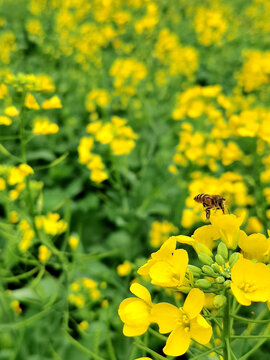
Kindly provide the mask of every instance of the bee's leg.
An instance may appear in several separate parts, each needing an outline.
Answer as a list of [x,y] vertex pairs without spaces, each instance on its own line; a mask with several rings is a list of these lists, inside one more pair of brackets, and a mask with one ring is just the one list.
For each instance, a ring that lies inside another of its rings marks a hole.
[[222,210],[223,214],[225,214],[224,202],[223,204],[222,200],[219,204],[220,209]]
[[203,203],[203,207],[207,207],[208,205],[205,203]]
[[212,209],[208,207],[205,209],[206,213],[206,219],[209,219],[210,217],[210,209]]

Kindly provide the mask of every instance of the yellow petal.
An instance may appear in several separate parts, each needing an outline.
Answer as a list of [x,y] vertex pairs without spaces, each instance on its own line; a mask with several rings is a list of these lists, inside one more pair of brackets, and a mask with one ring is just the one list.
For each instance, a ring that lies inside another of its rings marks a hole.
[[203,307],[205,299],[204,293],[200,290],[196,288],[193,288],[189,293],[185,301],[183,308],[184,312],[188,315],[189,319],[193,319],[194,318],[200,313]]
[[207,322],[200,314],[198,317],[190,321],[190,332],[191,338],[203,345],[207,344],[210,340],[212,335],[212,328]]
[[185,331],[183,327],[178,327],[170,334],[167,340],[166,345],[163,349],[163,351],[166,355],[173,356],[179,356],[183,354],[188,350],[190,343],[190,333]]
[[188,263],[188,255],[187,251],[182,249],[178,249],[177,251],[176,249],[172,257],[174,273],[178,276],[176,277],[179,278],[181,282],[184,280],[186,270]]
[[247,306],[251,305],[251,301],[246,298],[245,293],[241,290],[233,283],[231,283],[231,290],[234,296],[238,302],[238,303],[242,305]]
[[174,238],[177,242],[190,245],[193,245],[194,241],[195,240],[191,237],[183,235],[179,235],[177,236],[173,236],[170,238]]
[[155,285],[163,286],[168,287],[173,287],[178,285],[178,281],[173,281],[173,273],[172,266],[168,263],[164,261],[157,261],[151,268],[149,272],[149,274],[151,278],[151,283]]
[[123,330],[123,334],[128,337],[139,336],[143,334],[147,331],[149,325],[143,325],[138,327],[132,326],[125,324],[124,325]]
[[151,311],[151,318],[152,322],[154,322],[158,324],[159,328],[159,332],[163,334],[166,333],[173,331],[177,326],[177,322],[179,318],[179,309],[175,306],[171,304],[167,303],[158,303],[160,304],[153,305],[153,307]]
[[130,291],[139,298],[145,301],[146,303],[151,304],[151,296],[148,290],[143,286],[137,283],[133,283],[130,288]]

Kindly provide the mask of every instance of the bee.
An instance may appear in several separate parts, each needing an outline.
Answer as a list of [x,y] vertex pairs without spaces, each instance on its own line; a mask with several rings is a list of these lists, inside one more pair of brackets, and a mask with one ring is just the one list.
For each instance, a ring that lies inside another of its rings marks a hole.
[[214,208],[217,209],[221,209],[224,215],[225,211],[225,198],[219,195],[199,194],[198,195],[194,197],[194,200],[199,203],[202,203],[205,209],[206,213],[206,218],[209,219],[210,217],[210,209]]

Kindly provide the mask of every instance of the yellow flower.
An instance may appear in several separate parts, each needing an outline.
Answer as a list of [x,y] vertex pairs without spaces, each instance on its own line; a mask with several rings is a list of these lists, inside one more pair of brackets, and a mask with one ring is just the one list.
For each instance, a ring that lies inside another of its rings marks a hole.
[[69,245],[73,251],[74,250],[77,248],[79,242],[79,238],[76,236],[70,236],[68,240]]
[[143,357],[135,359],[136,360],[153,360],[151,358],[147,357]]
[[100,183],[105,180],[108,179],[108,176],[106,172],[99,170],[94,170],[91,172],[90,179],[93,181],[97,183]]
[[210,341],[212,334],[212,328],[200,314],[201,311],[204,305],[204,293],[198,289],[192,289],[188,295],[183,306],[179,308],[168,303],[161,303],[154,305],[151,312],[152,316],[152,321],[157,323],[159,327],[159,332],[163,334],[171,332],[168,338],[165,346],[163,350],[166,355],[173,356],[179,356],[187,352],[190,345],[191,339],[193,339],[197,342],[204,345]]
[[42,104],[42,109],[48,110],[49,109],[58,109],[62,108],[62,105],[60,100],[58,96],[57,97],[56,95],[51,98],[47,100],[45,100]]
[[35,98],[31,93],[27,93],[24,104],[26,108],[34,110],[39,110],[40,108],[40,107]]
[[269,300],[270,296],[270,268],[264,264],[260,263],[255,263],[249,260],[242,258],[236,262],[232,269],[231,274],[231,281],[232,279],[231,288],[232,292],[237,301],[242,305],[248,306],[251,305],[251,302],[265,302]]
[[178,288],[184,283],[186,271],[188,263],[188,254],[186,250],[181,249],[177,249],[171,254],[161,260],[156,262],[149,270],[149,275],[151,279],[152,284],[161,286],[166,287],[173,287]]
[[147,330],[151,322],[151,309],[152,307],[151,296],[148,290],[144,287],[137,283],[131,284],[130,291],[138,298],[128,298],[123,300],[120,305],[118,311],[120,318],[124,324],[123,331],[124,336],[138,336],[144,334]]
[[10,185],[14,185],[23,182],[25,177],[29,175],[29,174],[33,174],[33,170],[29,165],[25,164],[21,164],[17,167],[12,167],[9,173],[8,182]]
[[162,261],[172,255],[172,254],[175,250],[176,246],[176,240],[172,237],[171,237],[163,244],[159,250],[151,254],[151,259],[147,261],[147,263],[142,266],[137,270],[138,274],[142,276],[146,276],[149,275],[149,272],[152,266],[159,261]]
[[20,304],[18,300],[15,300],[11,302],[11,306],[15,311],[16,313],[20,315],[22,312],[22,308],[21,310]]
[[19,113],[18,109],[14,106],[10,106],[6,108],[5,109],[5,115],[9,116],[10,117],[15,117],[15,116],[19,115]]
[[126,261],[124,261],[124,263],[117,266],[117,272],[119,276],[128,276],[126,275],[130,274],[131,270],[131,266],[130,262]]
[[238,239],[240,231],[240,226],[244,220],[243,216],[241,217],[236,217],[236,216],[232,214],[227,214],[225,215],[217,213],[211,216],[210,220],[212,224],[219,232],[221,236],[222,241],[224,242],[229,249],[233,249],[234,250],[237,246]]
[[59,128],[57,124],[50,122],[48,118],[44,118],[39,117],[35,119],[33,130],[33,133],[38,136],[39,135],[43,135],[54,134],[58,132],[59,130]]
[[39,260],[43,263],[44,263],[49,259],[51,255],[51,251],[44,245],[40,245],[42,246],[39,246],[38,251],[39,251],[38,256]]
[[211,225],[205,225],[195,230],[194,234],[190,237],[189,236],[179,235],[174,237],[178,242],[191,245],[197,253],[203,252],[204,253],[210,256],[212,256],[212,252],[211,250],[215,247],[216,243],[216,242],[220,237],[219,231],[213,226]]
[[0,125],[4,125],[7,126],[11,125],[12,121],[9,117],[3,115],[1,116],[0,117]]
[[83,320],[85,321],[81,321],[79,325],[79,329],[83,331],[87,329],[89,325],[87,321]]
[[263,234],[258,233],[252,234],[248,236],[246,234],[244,231],[240,231],[238,243],[238,245],[241,249],[245,258],[250,259],[255,259],[258,261],[265,261],[269,253],[270,247],[270,238],[266,238]]
[[6,189],[6,183],[4,179],[5,178],[0,177],[0,191],[2,191]]

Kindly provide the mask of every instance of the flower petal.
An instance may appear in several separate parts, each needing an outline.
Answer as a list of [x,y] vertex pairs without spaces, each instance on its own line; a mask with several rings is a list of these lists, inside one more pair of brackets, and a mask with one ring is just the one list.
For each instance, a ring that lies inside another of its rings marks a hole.
[[240,305],[248,306],[252,303],[251,302],[250,300],[246,298],[245,293],[241,290],[233,283],[231,283],[231,290],[234,296]]
[[149,276],[151,277],[151,283],[156,285],[169,287],[173,287],[178,285],[178,281],[173,281],[173,271],[172,266],[168,263],[164,261],[157,261],[151,268],[149,272]]
[[151,296],[148,290],[143,286],[137,283],[133,283],[130,287],[130,291],[139,298],[143,300],[149,304],[151,304]]
[[151,312],[151,318],[152,322],[154,322],[158,324],[159,328],[159,332],[163,334],[166,333],[170,332],[176,328],[177,326],[177,322],[179,318],[179,309],[175,306],[171,304],[167,303],[158,303],[160,304],[153,305]]
[[125,324],[124,325],[123,330],[123,334],[128,337],[139,336],[143,334],[147,331],[149,324],[142,325],[138,327],[132,326]]
[[177,327],[169,336],[167,340],[166,345],[163,349],[163,351],[166,355],[173,356],[179,356],[183,354],[188,350],[190,343],[190,332],[186,332],[183,327]]
[[188,315],[189,319],[192,319],[196,317],[201,311],[203,307],[205,299],[205,297],[204,293],[200,290],[196,288],[193,288],[189,293],[185,301],[183,308],[184,312]]
[[182,249],[177,249],[179,250],[175,250],[175,251],[172,258],[174,271],[179,279],[180,279],[181,284],[182,283],[185,277],[185,274],[188,263],[188,254],[186,250]]
[[208,343],[209,343],[210,340],[212,335],[212,328],[210,324],[208,324],[206,320],[200,315],[194,319],[191,320],[190,325],[190,332],[191,338],[198,342],[199,343],[204,345]]

